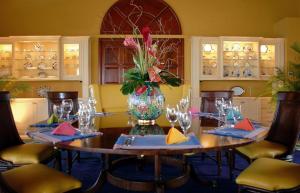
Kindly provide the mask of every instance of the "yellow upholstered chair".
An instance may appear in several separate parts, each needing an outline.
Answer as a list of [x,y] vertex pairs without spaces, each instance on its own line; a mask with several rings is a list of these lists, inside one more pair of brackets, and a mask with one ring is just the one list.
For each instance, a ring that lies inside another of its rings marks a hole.
[[[128,96],[122,94],[120,90],[122,85],[118,84],[106,84],[102,85],[96,84],[91,84],[89,87],[91,95],[97,100],[96,109],[99,112],[126,112],[128,109],[127,102]],[[185,97],[190,95],[190,85],[186,84],[179,87],[173,87],[166,85],[160,85],[161,90],[163,93],[166,99],[165,104],[176,105],[182,97]]]
[[47,162],[54,158],[55,152],[53,146],[48,144],[24,144],[19,135],[16,127],[11,109],[10,102],[10,97],[9,92],[4,91],[0,91],[0,118],[1,116],[0,125],[0,133],[1,131],[0,140],[0,167],[5,169],[10,168],[16,166],[27,164]]
[[69,192],[67,193],[76,192],[80,192],[81,182],[74,178],[56,170],[41,164],[30,164],[2,172],[0,176],[0,188],[1,186],[0,192],[11,193],[62,193]]
[[285,161],[268,158],[260,158],[256,160],[236,178],[236,183],[240,186],[239,189],[243,188],[257,192],[272,192],[276,193],[283,192],[292,192],[296,193],[300,192],[300,164],[290,163]]
[[[254,143],[244,146],[236,148],[234,152],[238,153],[248,160],[250,163],[256,159],[265,157],[272,158],[286,158],[293,154],[294,149],[299,136],[300,128],[300,92],[279,92],[277,98],[278,98],[277,105],[277,109],[275,113],[275,117],[273,121],[269,132],[265,140]],[[231,169],[234,168],[234,159],[230,161]]]

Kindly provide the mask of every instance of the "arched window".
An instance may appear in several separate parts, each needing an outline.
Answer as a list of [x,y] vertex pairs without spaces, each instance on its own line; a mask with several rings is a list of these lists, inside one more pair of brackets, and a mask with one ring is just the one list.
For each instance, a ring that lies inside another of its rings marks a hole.
[[131,50],[128,49],[123,46],[123,39],[119,38],[114,38],[114,35],[131,34],[134,27],[141,29],[145,26],[149,26],[151,30],[151,34],[155,34],[160,37],[154,38],[160,41],[160,45],[166,47],[167,45],[169,49],[160,60],[164,64],[167,69],[183,78],[183,60],[184,62],[183,54],[184,42],[182,38],[172,38],[172,35],[180,35],[182,34],[180,22],[172,8],[163,0],[119,0],[112,6],[109,9],[105,15],[101,24],[100,35],[112,35],[112,38],[99,38],[99,54],[101,70],[101,81],[103,84],[108,83],[122,83],[123,81],[122,74],[128,69],[133,67],[132,56]]

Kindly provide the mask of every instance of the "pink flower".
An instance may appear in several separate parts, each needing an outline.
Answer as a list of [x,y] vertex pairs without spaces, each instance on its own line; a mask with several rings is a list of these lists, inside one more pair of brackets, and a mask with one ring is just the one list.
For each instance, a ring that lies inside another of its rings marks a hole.
[[124,46],[132,48],[137,50],[138,49],[138,45],[134,40],[132,37],[126,37],[123,43],[124,45]]

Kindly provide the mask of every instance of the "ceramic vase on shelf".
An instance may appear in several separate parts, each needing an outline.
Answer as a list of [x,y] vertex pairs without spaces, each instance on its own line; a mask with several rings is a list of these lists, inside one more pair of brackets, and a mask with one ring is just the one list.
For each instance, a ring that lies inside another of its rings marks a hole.
[[143,125],[151,125],[155,124],[155,120],[162,114],[164,107],[164,103],[165,99],[159,87],[148,86],[144,86],[139,89],[135,90],[132,94],[129,95],[128,101],[129,111],[131,115],[135,117],[138,121],[138,124]]

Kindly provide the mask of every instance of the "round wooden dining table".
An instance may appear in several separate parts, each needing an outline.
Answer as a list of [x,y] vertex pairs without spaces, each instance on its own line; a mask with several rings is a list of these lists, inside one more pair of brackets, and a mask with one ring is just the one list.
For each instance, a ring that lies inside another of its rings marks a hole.
[[[186,183],[191,175],[194,171],[190,164],[186,161],[186,157],[199,153],[203,153],[211,151],[231,150],[236,147],[242,146],[264,138],[266,132],[262,133],[255,139],[247,139],[235,138],[227,136],[222,136],[204,133],[206,130],[215,128],[201,127],[199,117],[193,117],[192,124],[189,133],[194,133],[201,145],[196,148],[178,148],[140,149],[117,149],[113,147],[121,134],[143,135],[154,134],[166,134],[170,128],[170,124],[163,114],[154,125],[138,125],[134,119],[127,113],[112,113],[99,116],[94,119],[94,126],[101,134],[94,137],[65,142],[56,143],[56,147],[61,149],[85,152],[101,153],[102,162],[102,169],[95,183],[87,192],[94,192],[99,190],[106,181],[118,187],[129,190],[136,191],[147,191],[164,192],[164,188],[176,188]],[[137,180],[127,179],[114,175],[113,172],[123,165],[134,162],[139,163],[147,162],[154,164],[154,174],[153,180],[145,180],[139,179]],[[164,164],[181,169],[181,174],[173,178],[167,179],[162,176],[162,165]],[[110,159],[117,154],[118,159]],[[180,130],[179,126],[176,127]]]

